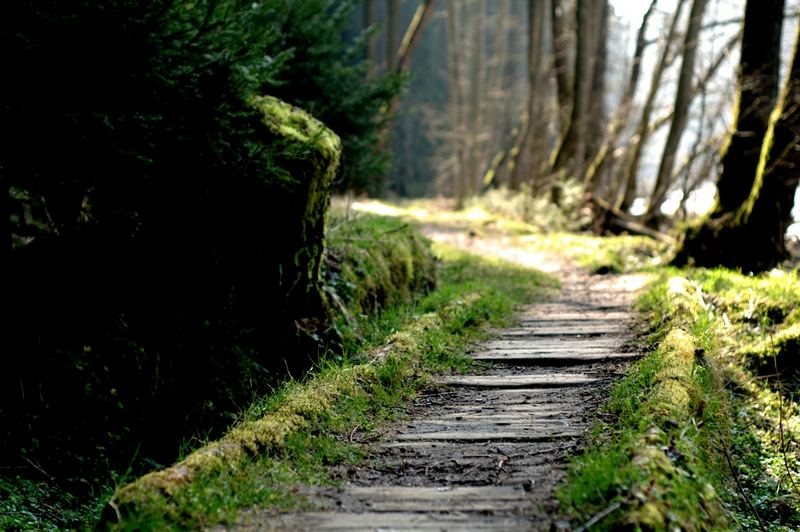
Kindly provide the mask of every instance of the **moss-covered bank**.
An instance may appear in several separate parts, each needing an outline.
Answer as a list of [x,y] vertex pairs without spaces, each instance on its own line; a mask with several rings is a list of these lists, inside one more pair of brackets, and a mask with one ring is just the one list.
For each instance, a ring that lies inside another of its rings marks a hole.
[[[760,277],[749,277],[725,270],[664,271],[641,301],[642,308],[651,313],[654,330],[649,339],[658,347],[634,366],[629,375],[616,387],[606,408],[607,417],[594,429],[588,450],[572,464],[568,482],[559,495],[577,523],[589,523],[601,530],[624,527],[647,530],[703,530],[768,528],[778,530],[795,528],[798,524],[798,441],[800,422],[798,406],[791,398],[792,368],[780,365],[781,356],[791,353],[796,323],[793,310],[800,301],[800,284],[795,273],[778,272]],[[758,379],[757,372],[770,373],[772,380]],[[768,360],[772,371],[763,371]]]

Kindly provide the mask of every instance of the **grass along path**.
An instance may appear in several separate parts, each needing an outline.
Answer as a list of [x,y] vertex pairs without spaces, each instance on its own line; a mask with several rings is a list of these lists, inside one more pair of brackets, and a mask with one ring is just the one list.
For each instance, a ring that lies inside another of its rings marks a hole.
[[[486,336],[485,327],[509,326],[512,313],[519,305],[546,298],[559,285],[554,278],[535,271],[467,254],[441,245],[436,250],[442,260],[439,288],[414,303],[395,306],[361,325],[365,342],[361,351],[343,359],[327,360],[302,381],[290,382],[252,406],[230,432],[252,433],[265,443],[235,462],[220,460],[186,482],[170,482],[167,489],[141,481],[118,492],[113,507],[107,508],[106,523],[118,529],[204,528],[220,524],[231,525],[254,507],[270,514],[308,507],[312,502],[302,495],[302,486],[335,486],[341,483],[336,468],[356,467],[366,461],[363,442],[391,421],[403,416],[409,400],[431,385],[434,373],[446,370],[457,371],[470,363],[463,355],[467,345]],[[213,457],[221,442],[211,442],[201,451]],[[181,474],[180,466],[162,474]]]
[[[510,249],[506,240],[479,237],[473,232],[437,228],[428,224],[425,233],[442,243],[477,250],[483,255],[502,256],[526,267],[539,265],[560,275],[564,287],[554,301],[526,306],[516,315],[517,325],[495,330],[495,338],[469,347],[468,352],[473,363],[466,373],[453,373],[433,378],[436,385],[417,398],[406,419],[385,431],[360,440],[366,461],[330,468],[342,483],[332,487],[306,486],[299,491],[311,504],[305,511],[277,513],[271,510],[253,510],[241,515],[238,526],[304,530],[345,529],[351,530],[398,529],[548,529],[560,520],[553,489],[564,478],[569,455],[589,426],[611,383],[617,379],[635,354],[625,350],[633,294],[643,284],[643,277],[621,276],[592,277],[559,258],[522,249]],[[524,290],[528,282],[521,278],[517,289]]]

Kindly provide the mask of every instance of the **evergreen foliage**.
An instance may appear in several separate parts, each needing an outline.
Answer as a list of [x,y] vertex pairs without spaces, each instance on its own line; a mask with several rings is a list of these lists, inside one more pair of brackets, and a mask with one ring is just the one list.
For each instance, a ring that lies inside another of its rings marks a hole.
[[269,93],[306,108],[341,135],[345,150],[339,186],[366,188],[368,179],[380,174],[386,161],[374,150],[383,118],[379,110],[401,85],[396,75],[367,80],[365,66],[355,60],[361,44],[344,42],[341,31],[351,2],[328,0],[163,0],[8,1],[0,5],[0,40],[4,64],[0,118],[8,134],[0,158],[2,258],[7,281],[0,295],[10,314],[0,345],[4,355],[0,371],[0,447],[4,465],[20,471],[28,458],[59,479],[69,475],[75,486],[94,484],[112,470],[171,462],[180,439],[227,425],[236,411],[286,369],[281,362],[300,332],[319,340],[327,331],[290,329],[296,318],[282,304],[288,291],[278,256],[295,246],[284,226],[298,187],[292,164],[307,157],[307,149],[288,144],[264,127],[251,96]]

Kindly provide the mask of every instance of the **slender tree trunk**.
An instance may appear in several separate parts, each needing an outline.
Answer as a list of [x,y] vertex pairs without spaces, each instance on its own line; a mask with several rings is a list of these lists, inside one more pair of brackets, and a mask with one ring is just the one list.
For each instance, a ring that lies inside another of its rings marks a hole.
[[484,22],[485,0],[477,0],[474,18],[473,36],[475,44],[475,49],[473,54],[470,123],[470,150],[468,195],[473,195],[479,190],[480,168],[479,154],[480,150],[480,134],[482,114],[482,106],[484,97],[483,88],[484,52]]
[[494,141],[488,144],[487,148],[493,152],[499,152],[505,148],[505,127],[503,123],[503,112],[507,105],[507,95],[504,90],[505,69],[508,64],[508,40],[507,36],[509,28],[508,22],[510,7],[510,0],[500,0],[499,9],[492,25],[493,39],[491,60],[487,62],[488,71],[487,80],[487,104],[490,104],[486,117],[486,130]]
[[784,5],[784,0],[748,0],[746,8],[740,62],[738,71],[739,95],[734,113],[735,126],[723,151],[723,168],[718,181],[718,202],[712,215],[716,217],[737,210],[749,195],[754,181],[764,135],[768,127],[770,115],[776,103],[779,90],[779,76],[780,54],[775,52],[780,47]]
[[387,70],[391,71],[396,68],[396,63],[397,51],[399,46],[398,35],[399,13],[399,6],[400,0],[387,0],[386,47],[386,64]]
[[688,120],[688,113],[692,98],[692,85],[694,74],[694,66],[702,22],[708,0],[694,0],[691,10],[683,47],[683,59],[681,67],[674,105],[673,118],[661,159],[656,181],[644,219],[644,224],[655,230],[660,224],[660,207],[665,198],[672,183],[672,178],[677,150]]
[[[377,36],[373,34],[369,38],[367,45],[366,56],[369,66],[369,77],[374,78],[377,74],[377,62],[378,58],[377,45]],[[371,28],[376,22],[376,0],[364,0],[363,9],[363,25],[365,29]]]
[[682,10],[686,0],[678,0],[677,6],[665,38],[663,47],[656,66],[654,70],[650,88],[643,106],[640,120],[633,138],[633,146],[626,165],[623,171],[625,187],[624,194],[621,201],[617,207],[623,211],[627,211],[635,198],[636,192],[638,169],[643,149],[650,131],[650,122],[656,97],[660,88],[661,80],[670,60],[670,50],[675,37]]
[[[602,180],[613,158],[613,153],[619,140],[620,135],[629,118],[632,109],[633,99],[637,88],[641,70],[641,62],[645,49],[648,44],[646,40],[646,33],[649,19],[654,11],[658,0],[652,0],[642,19],[637,35],[635,51],[632,59],[630,75],[613,120],[610,125],[608,133],[603,144],[598,151],[587,171],[585,182],[589,184],[594,194],[598,193],[598,183]],[[611,191],[621,188],[611,185]],[[608,199],[614,200],[615,196],[611,194]]]
[[395,67],[398,72],[406,72],[410,67],[411,61],[414,51],[418,45],[425,27],[433,13],[435,5],[435,0],[423,0],[418,7],[410,23],[404,34],[397,52],[395,63]]
[[573,100],[573,83],[571,79],[571,70],[569,62],[570,37],[566,27],[564,4],[563,0],[551,0],[551,20],[553,40],[554,67],[556,76],[557,94],[559,106],[560,130],[563,136],[566,131]]
[[554,162],[554,169],[561,172],[565,171],[574,176],[582,175],[581,170],[585,162],[586,150],[586,135],[592,77],[592,48],[594,44],[592,25],[592,0],[577,0],[576,14],[577,28],[575,71],[573,79],[573,102],[568,127],[557,152]]
[[466,133],[464,125],[464,101],[462,77],[463,73],[462,60],[462,48],[460,44],[459,11],[459,3],[455,0],[448,0],[447,7],[447,21],[448,77],[448,86],[451,114],[454,131],[449,140],[456,160],[452,186],[457,208],[462,208],[466,195],[466,166],[464,146],[466,139]]
[[[607,65],[607,50],[609,5],[608,0],[594,0],[592,7],[594,11],[592,15],[594,32],[592,78],[589,103],[587,126],[587,156],[593,159],[601,149],[606,129],[606,111],[605,107],[606,87],[605,81]],[[589,181],[589,191],[593,191],[598,186],[597,179]]]
[[544,96],[540,90],[542,83],[544,64],[544,49],[545,19],[548,6],[546,4],[548,0],[528,0],[528,27],[529,31],[528,62],[528,92],[524,118],[521,122],[519,133],[509,155],[509,166],[510,178],[509,187],[513,190],[519,190],[523,180],[521,174],[519,160],[520,155],[526,147],[530,150],[531,160],[530,170],[532,174],[531,179],[535,178],[541,167],[541,154],[537,152],[537,148],[543,139],[539,139],[540,132],[536,126],[543,123],[541,116],[542,103]]
[[[398,73],[402,73],[406,72],[410,69],[412,56],[415,49],[421,37],[426,24],[434,10],[435,0],[424,0],[419,6],[405,32],[400,45],[395,54],[394,65],[394,70]],[[396,95],[389,104],[386,116],[390,119],[396,115],[400,102],[400,97]]]

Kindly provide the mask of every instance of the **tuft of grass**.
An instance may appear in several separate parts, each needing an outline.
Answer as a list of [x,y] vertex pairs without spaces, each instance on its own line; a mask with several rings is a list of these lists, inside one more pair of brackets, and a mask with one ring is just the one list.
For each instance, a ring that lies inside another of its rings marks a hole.
[[[617,385],[601,419],[593,430],[586,453],[573,461],[567,485],[559,492],[562,503],[578,523],[603,515],[594,526],[601,530],[614,528],[708,530],[736,528],[796,529],[800,521],[798,452],[800,437],[800,410],[794,399],[795,385],[779,362],[780,353],[791,347],[800,288],[796,273],[776,272],[752,278],[727,270],[664,270],[638,304],[651,315],[652,331],[648,340],[658,347],[634,366],[628,376]],[[778,366],[770,378],[759,378],[760,361],[768,358]],[[770,335],[782,340],[767,341]]]
[[469,255],[444,246],[435,247],[442,260],[439,287],[421,299],[394,306],[378,314],[376,319],[358,321],[362,341],[357,347],[351,343],[343,356],[327,358],[303,380],[288,382],[274,393],[257,401],[220,441],[212,442],[169,469],[149,474],[118,490],[105,515],[105,524],[122,529],[198,528],[235,521],[242,511],[253,507],[282,510],[307,506],[300,487],[310,485],[335,485],[327,466],[339,464],[356,464],[363,457],[353,435],[368,434],[386,420],[399,416],[406,401],[430,383],[433,372],[464,369],[469,363],[463,353],[471,341],[485,336],[485,327],[508,325],[517,306],[545,296],[558,286],[556,280],[544,274]]

